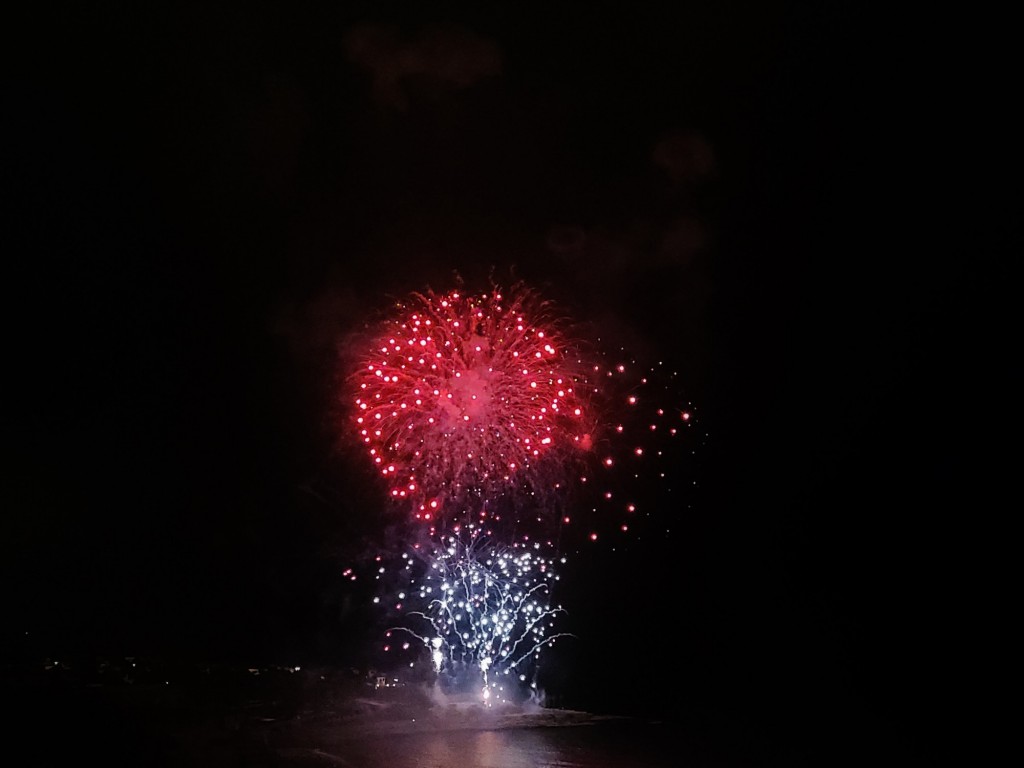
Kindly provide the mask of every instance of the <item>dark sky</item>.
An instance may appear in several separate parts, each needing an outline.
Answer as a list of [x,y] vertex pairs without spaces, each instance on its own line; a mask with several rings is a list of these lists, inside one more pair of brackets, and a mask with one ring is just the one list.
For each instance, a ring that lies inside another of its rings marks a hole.
[[785,702],[794,717],[819,717],[831,707],[880,724],[945,690],[954,627],[972,619],[966,593],[975,540],[967,535],[1010,460],[990,453],[1018,367],[1004,343],[1010,312],[989,293],[1005,285],[993,236],[1009,229],[1006,203],[985,206],[985,223],[966,225],[983,190],[959,176],[974,161],[988,162],[998,129],[975,132],[986,96],[970,76],[952,24],[925,44],[927,20],[876,13],[860,4],[680,3],[627,8],[608,3],[527,11],[514,4],[424,4],[416,12],[376,3],[150,5],[134,10],[85,7],[19,16],[6,23],[5,122],[7,373],[4,629],[48,647],[276,659],[337,659],[353,647],[339,574],[346,547],[372,518],[336,451],[332,411],[336,347],[346,330],[389,295],[510,270],[678,368],[707,431],[692,507],[677,514],[675,542],[631,563],[652,570],[616,583],[615,599],[638,601],[607,626],[582,607],[608,645],[585,642],[578,663],[629,689],[638,663],[686,689],[677,706],[752,714]]

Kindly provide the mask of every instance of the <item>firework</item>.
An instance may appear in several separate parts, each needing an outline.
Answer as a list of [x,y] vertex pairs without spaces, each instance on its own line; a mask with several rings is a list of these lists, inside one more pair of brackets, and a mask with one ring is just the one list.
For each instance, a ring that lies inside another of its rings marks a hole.
[[593,523],[585,534],[593,539],[611,526],[627,532],[638,518],[651,513],[652,487],[668,485],[685,442],[681,437],[695,426],[692,407],[681,405],[675,374],[659,363],[642,363],[624,350],[603,350],[599,341],[585,343],[568,331],[568,321],[521,282],[505,293],[497,286],[486,292],[413,293],[362,337],[347,382],[352,433],[379,475],[391,500],[439,533],[470,523],[489,527],[489,533],[553,543],[568,521]]
[[401,623],[387,630],[388,639],[403,634],[413,638],[411,643],[388,642],[385,648],[409,651],[424,664],[428,658],[438,679],[452,689],[479,688],[484,702],[491,705],[518,698],[524,690],[536,696],[536,676],[541,652],[569,633],[556,631],[556,622],[566,611],[552,602],[552,586],[559,578],[555,569],[556,559],[545,555],[540,544],[529,547],[493,543],[476,531],[447,536],[425,556],[414,548],[403,554],[395,574],[405,587],[391,593],[392,604],[387,607],[399,616]]
[[611,550],[652,533],[669,535],[672,519],[688,501],[682,487],[698,435],[693,407],[684,401],[676,374],[660,362],[642,361],[622,349],[606,350],[597,334],[570,333],[568,322],[535,293],[519,283],[508,291],[416,293],[399,302],[350,349],[357,361],[346,371],[349,428],[384,484],[389,500],[412,515],[402,518],[399,554],[374,558],[375,601],[389,616],[385,651],[411,654],[411,665],[452,687],[479,686],[487,703],[497,703],[526,688],[534,693],[542,653],[568,634],[557,629],[565,610],[553,601],[553,589],[568,552],[586,542],[611,542]]
[[534,293],[519,283],[506,293],[497,287],[476,295],[459,291],[415,293],[395,306],[392,314],[372,330],[355,373],[351,377],[353,427],[368,456],[384,480],[390,498],[409,507],[415,518],[434,523],[464,516],[478,520],[492,514],[499,499],[515,497],[515,509],[550,510],[549,498],[566,484],[566,467],[573,455],[590,450],[597,415],[591,405],[593,368],[581,348],[563,332],[564,322]]

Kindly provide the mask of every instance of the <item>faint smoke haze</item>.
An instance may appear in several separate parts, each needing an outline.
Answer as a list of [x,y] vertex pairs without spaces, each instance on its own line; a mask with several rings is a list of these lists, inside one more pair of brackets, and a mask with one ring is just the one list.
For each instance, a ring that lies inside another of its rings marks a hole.
[[396,28],[388,25],[367,24],[353,27],[344,37],[344,49],[350,61],[371,74],[374,100],[380,105],[402,110],[407,109],[413,90],[419,95],[440,95],[471,86],[502,71],[502,57],[498,46],[492,41],[458,25],[430,25],[411,35],[404,34]]

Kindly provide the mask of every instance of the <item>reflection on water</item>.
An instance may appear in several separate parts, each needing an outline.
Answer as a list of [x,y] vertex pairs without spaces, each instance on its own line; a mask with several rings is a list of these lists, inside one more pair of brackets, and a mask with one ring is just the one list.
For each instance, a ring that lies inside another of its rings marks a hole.
[[409,766],[502,766],[506,768],[532,768],[540,764],[575,765],[558,758],[556,747],[535,730],[525,730],[516,735],[508,731],[486,731],[469,734],[437,733],[430,735],[422,746],[413,744],[403,745],[410,750],[412,759]]
[[633,723],[604,723],[587,726],[514,729],[486,731],[445,731],[370,738],[340,743],[321,751],[320,757],[358,768],[666,768],[685,768],[687,762],[680,757],[686,752],[673,742],[666,728],[656,725]]

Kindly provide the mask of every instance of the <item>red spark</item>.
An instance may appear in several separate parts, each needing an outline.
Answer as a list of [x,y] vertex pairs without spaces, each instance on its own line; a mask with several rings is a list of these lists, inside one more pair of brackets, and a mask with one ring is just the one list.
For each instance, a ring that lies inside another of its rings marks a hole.
[[591,364],[562,332],[563,323],[537,295],[519,283],[505,295],[497,288],[475,296],[458,291],[415,293],[395,307],[395,312],[376,327],[350,380],[354,390],[352,420],[358,438],[386,483],[390,498],[407,503],[419,519],[450,517],[490,501],[516,487],[534,494],[551,492],[565,477],[559,466],[571,453],[590,450],[596,425],[586,373]]

